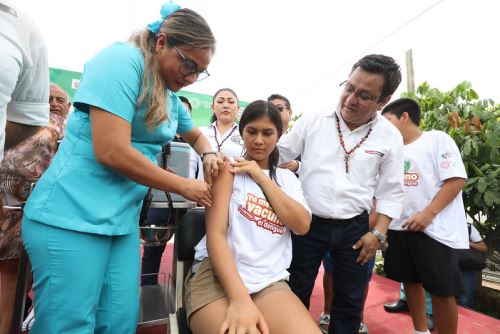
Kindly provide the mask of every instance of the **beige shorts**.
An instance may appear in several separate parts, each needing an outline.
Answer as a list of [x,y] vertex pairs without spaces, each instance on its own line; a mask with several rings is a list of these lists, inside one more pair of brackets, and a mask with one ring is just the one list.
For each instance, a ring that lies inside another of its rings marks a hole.
[[[218,299],[226,297],[226,295],[221,284],[216,276],[209,258],[205,258],[201,263],[194,275],[189,273],[185,283],[185,300],[186,312],[188,323],[191,315],[202,308]],[[280,279],[280,281],[272,283],[257,293],[251,294],[251,298],[255,301],[264,296],[276,290],[290,290],[289,286],[286,281]]]

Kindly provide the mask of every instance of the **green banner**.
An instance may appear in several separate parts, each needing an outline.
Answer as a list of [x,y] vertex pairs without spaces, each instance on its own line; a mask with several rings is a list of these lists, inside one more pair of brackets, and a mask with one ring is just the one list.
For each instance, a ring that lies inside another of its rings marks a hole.
[[58,85],[65,91],[70,95],[70,101],[72,101],[75,93],[79,85],[81,74],[80,72],[71,71],[55,68],[49,68],[50,81]]
[[[192,106],[192,117],[196,126],[200,127],[209,125],[212,112],[211,108],[212,102],[212,95],[201,94],[187,91],[181,91],[177,94],[187,98],[190,102]],[[50,81],[58,85],[69,94],[71,102],[79,85],[80,79],[82,73],[56,68],[49,68],[50,77]],[[239,101],[240,105],[240,109],[238,115],[238,119],[243,109],[250,103],[243,101]]]

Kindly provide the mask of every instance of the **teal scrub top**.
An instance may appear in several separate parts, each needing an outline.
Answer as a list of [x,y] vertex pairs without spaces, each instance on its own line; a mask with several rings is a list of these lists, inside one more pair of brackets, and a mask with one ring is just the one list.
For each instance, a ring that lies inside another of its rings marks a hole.
[[85,65],[79,88],[74,99],[75,109],[68,120],[65,137],[48,169],[38,182],[25,207],[26,218],[49,225],[77,231],[106,235],[122,235],[130,233],[138,228],[139,213],[147,188],[97,162],[94,152],[91,136],[91,124],[89,114],[89,106],[96,106],[126,120],[132,126],[131,145],[156,164],[156,157],[160,152],[163,145],[171,141],[176,133],[182,133],[193,129],[193,123],[190,116],[175,93],[167,92],[168,120],[152,130],[148,130],[144,119],[146,104],[138,108],[136,106],[144,70],[144,58],[140,50],[126,43],[116,43],[101,51]]

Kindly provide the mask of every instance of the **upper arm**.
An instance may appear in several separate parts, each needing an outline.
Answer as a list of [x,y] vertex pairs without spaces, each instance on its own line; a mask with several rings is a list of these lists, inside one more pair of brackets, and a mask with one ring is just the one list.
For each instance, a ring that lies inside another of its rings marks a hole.
[[186,142],[190,144],[191,147],[193,147],[200,136],[203,135],[200,129],[196,127],[193,127],[188,131],[180,133],[179,133]]
[[88,112],[92,106],[102,109],[123,119],[129,123],[133,122],[134,117],[138,111],[136,104],[140,93],[142,76],[144,68],[143,59],[139,51],[129,46],[120,44],[115,44],[101,51],[85,65],[79,88],[76,93],[74,100],[74,107],[81,111]]
[[460,177],[451,177],[444,180],[443,185],[443,186],[448,185],[449,187],[458,188],[460,191],[465,185],[466,181],[464,178]]
[[231,166],[225,165],[219,172],[219,174],[212,183],[212,206],[206,209],[206,220],[207,238],[209,239],[213,234],[220,233],[226,234],[227,230],[230,204],[232,193],[234,175],[229,172]]
[[131,124],[122,118],[97,107],[90,106],[90,114],[92,133],[92,141],[95,154],[98,161],[102,161],[109,153],[116,153],[123,149],[131,146]]

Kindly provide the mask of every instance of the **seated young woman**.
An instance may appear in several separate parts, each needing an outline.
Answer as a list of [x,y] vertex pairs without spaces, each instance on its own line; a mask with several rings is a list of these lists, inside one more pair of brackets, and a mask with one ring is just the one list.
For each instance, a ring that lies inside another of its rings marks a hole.
[[206,236],[196,247],[196,261],[186,285],[186,310],[191,329],[195,334],[211,333],[287,334],[300,333],[321,333],[308,311],[290,289],[287,282],[289,276],[288,269],[292,256],[291,232],[304,235],[309,230],[311,214],[303,195],[300,183],[294,174],[286,169],[277,168],[279,153],[276,145],[282,133],[282,124],[278,109],[272,103],[258,100],[247,106],[241,117],[239,128],[246,152],[242,158],[230,163],[226,163],[212,185],[213,197],[212,207],[206,209]]

